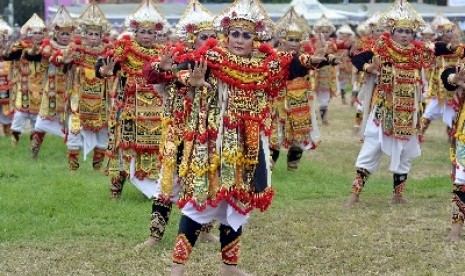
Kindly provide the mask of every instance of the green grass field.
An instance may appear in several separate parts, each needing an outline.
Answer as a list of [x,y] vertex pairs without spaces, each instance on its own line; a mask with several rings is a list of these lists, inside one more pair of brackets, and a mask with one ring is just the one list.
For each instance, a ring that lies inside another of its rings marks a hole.
[[[284,151],[273,174],[273,184],[276,190],[275,201],[266,213],[254,212],[244,231],[240,263],[240,268],[254,275],[457,275],[465,273],[465,263],[462,262],[464,239],[456,243],[447,243],[443,241],[450,227],[450,193],[452,185],[449,176],[449,152],[444,125],[440,122],[433,122],[426,136],[422,156],[414,160],[405,195],[409,201],[408,205],[395,206],[389,205],[392,189],[392,177],[384,157],[380,170],[370,178],[355,208],[346,210],[342,207],[348,197],[354,172],[354,163],[361,145],[352,132],[354,109],[340,104],[340,99],[334,99],[330,107],[330,126],[320,127],[323,142],[316,151],[306,153],[298,171],[290,173],[286,170]],[[133,247],[147,238],[151,204],[129,182],[125,187],[121,201],[109,201],[108,180],[103,174],[91,171],[91,161],[81,162],[81,167],[75,175],[68,172],[65,146],[60,139],[50,135],[46,137],[38,162],[29,159],[29,138],[24,136],[16,148],[12,149],[9,138],[0,137],[0,275],[168,275],[171,262],[171,254],[179,219],[179,211],[174,211],[162,244],[156,249],[137,252]],[[197,243],[186,269],[188,275],[218,275],[221,264],[218,244]]]

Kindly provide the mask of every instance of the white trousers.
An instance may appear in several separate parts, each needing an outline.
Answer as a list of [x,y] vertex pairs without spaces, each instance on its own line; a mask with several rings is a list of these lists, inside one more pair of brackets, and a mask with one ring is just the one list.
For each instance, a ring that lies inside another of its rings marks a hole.
[[28,119],[30,122],[30,132],[32,133],[34,130],[38,114],[32,114],[24,112],[19,111],[15,111],[13,118],[11,130],[22,133],[24,132],[24,129]]
[[[160,169],[159,179],[151,179],[147,178],[140,179],[135,176],[135,158],[132,156],[130,166],[130,176],[129,178],[132,184],[145,195],[148,199],[154,198],[158,198],[162,193],[160,181],[162,177],[162,169]],[[173,197],[171,198],[171,202],[176,203],[179,199],[179,194],[181,187],[179,184],[179,179],[176,173],[172,176],[173,180],[174,185],[172,193]]]
[[12,118],[3,114],[1,111],[1,105],[0,108],[0,123],[4,125],[8,125],[12,123]]
[[236,231],[242,226],[246,224],[249,218],[250,214],[243,215],[239,213],[224,200],[221,200],[216,208],[209,205],[208,204],[205,210],[199,211],[190,203],[189,203],[182,209],[182,213],[191,219],[198,223],[203,225],[215,220],[219,222],[224,225],[230,226],[232,228]]
[[74,150],[82,149],[84,155],[83,159],[86,160],[86,156],[95,148],[106,149],[108,145],[108,130],[106,127],[96,132],[84,129],[81,129],[79,133],[75,133],[69,132],[67,139],[67,148]]
[[379,167],[382,153],[384,153],[391,157],[391,160],[389,168],[393,173],[401,174],[405,174],[410,171],[411,163],[413,158],[421,155],[420,143],[416,134],[409,137],[409,140],[400,140],[383,134],[381,127],[376,125],[373,120],[373,112],[372,112],[366,126],[363,145],[359,153],[356,163],[356,168],[364,168],[373,174]]
[[318,92],[317,95],[317,99],[319,107],[320,108],[328,107],[328,106],[330,102],[331,95],[329,91],[325,92]]
[[445,103],[441,106],[437,98],[432,98],[427,106],[423,115],[423,117],[424,117],[432,121],[435,120],[439,119],[442,114],[443,120],[443,121],[447,126],[452,127],[452,123],[455,118],[455,113],[456,113],[452,107],[446,103]]
[[50,133],[61,137],[64,138],[65,136],[63,132],[63,127],[62,123],[57,119],[59,118],[54,118],[50,120],[42,118],[41,116],[37,116],[37,120],[35,126],[35,131],[42,132]]

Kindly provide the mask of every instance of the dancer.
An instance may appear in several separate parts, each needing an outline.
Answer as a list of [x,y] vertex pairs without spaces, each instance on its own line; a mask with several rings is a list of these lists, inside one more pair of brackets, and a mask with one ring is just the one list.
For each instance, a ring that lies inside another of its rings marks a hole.
[[352,185],[352,192],[345,207],[352,207],[358,200],[361,192],[369,176],[378,169],[382,153],[389,155],[391,159],[389,168],[393,173],[393,190],[392,203],[406,203],[403,193],[407,184],[407,178],[410,170],[412,159],[420,155],[419,130],[419,122],[421,115],[421,87],[421,69],[430,67],[434,57],[434,52],[423,43],[414,40],[414,35],[420,26],[424,25],[424,21],[408,2],[404,0],[397,0],[381,17],[379,24],[388,28],[389,33],[382,34],[374,44],[372,51],[362,53],[353,57],[353,63],[359,71],[364,71],[375,76],[377,81],[373,78],[370,85],[373,89],[366,89],[366,93],[373,93],[373,102],[363,102],[372,106],[364,133],[364,142],[356,162],[356,175]]
[[79,167],[79,153],[82,148],[85,160],[88,153],[93,150],[93,157],[92,164],[94,170],[100,170],[103,162],[108,143],[107,114],[107,108],[109,97],[106,84],[111,83],[111,78],[106,81],[95,77],[95,65],[100,57],[105,55],[107,51],[111,50],[110,45],[103,39],[104,34],[109,30],[110,25],[97,4],[91,3],[81,15],[77,21],[83,34],[83,39],[76,39],[72,47],[73,62],[72,79],[72,88],[68,95],[67,110],[68,123],[67,134],[68,161],[70,171],[76,171]]

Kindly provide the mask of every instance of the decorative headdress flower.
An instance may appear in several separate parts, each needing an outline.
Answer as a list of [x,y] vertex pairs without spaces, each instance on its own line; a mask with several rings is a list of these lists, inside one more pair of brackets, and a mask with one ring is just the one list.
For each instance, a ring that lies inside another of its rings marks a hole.
[[104,33],[108,31],[111,27],[111,25],[103,13],[98,5],[93,1],[80,16],[78,20],[79,25],[80,29],[85,31],[94,30]]
[[382,15],[382,14],[379,10],[375,11],[369,16],[365,22],[365,23],[369,28],[373,28],[378,26],[379,25],[379,21]]
[[273,24],[262,4],[259,0],[235,0],[231,5],[218,15],[215,19],[215,27],[219,28],[225,35],[231,27],[238,27],[247,29],[256,35],[256,39],[261,41],[270,39],[272,35]]
[[380,19],[379,24],[381,26],[385,26],[391,29],[391,30],[398,27],[410,28],[414,31],[418,31],[420,27],[425,25],[425,22],[415,9],[405,0],[396,0],[388,10],[384,13]]
[[279,38],[284,39],[290,37],[294,37],[302,39],[308,38],[311,30],[306,21],[303,17],[299,16],[295,11],[294,7],[292,7],[277,21],[275,28],[276,33]]
[[337,29],[336,34],[340,35],[341,34],[348,34],[352,36],[355,36],[355,34],[351,28],[348,24],[344,24],[342,25]]
[[152,0],[144,0],[135,10],[133,13],[131,13],[125,21],[124,26],[128,27],[132,30],[129,31],[134,31],[139,28],[149,28],[159,32],[163,32],[164,28],[169,25],[167,20],[162,14],[156,7]]
[[434,31],[437,32],[441,33],[445,30],[451,29],[455,28],[455,24],[454,24],[446,17],[440,12],[438,12],[431,22],[431,25]]
[[212,15],[198,0],[191,0],[182,15],[176,26],[176,33],[179,37],[183,37],[187,40],[191,40],[195,35],[202,31],[214,29],[213,24],[214,17]]
[[332,33],[336,31],[336,27],[331,23],[327,17],[323,14],[319,20],[315,23],[314,28],[313,28],[315,33],[319,33],[322,32],[323,29],[328,28],[329,32]]

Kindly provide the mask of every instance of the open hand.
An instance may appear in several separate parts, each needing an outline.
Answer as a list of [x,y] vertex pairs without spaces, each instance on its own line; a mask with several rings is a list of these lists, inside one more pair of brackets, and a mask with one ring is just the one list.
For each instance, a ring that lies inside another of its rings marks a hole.
[[188,84],[194,87],[211,87],[211,85],[205,81],[205,77],[207,68],[207,62],[203,60],[199,60],[201,61],[196,61],[194,66],[191,70],[191,66],[192,65],[188,64],[189,80]]
[[173,56],[173,52],[171,48],[169,51],[168,51],[163,55],[161,57],[159,64],[159,68],[164,71],[168,71],[172,68],[174,60],[176,60],[177,57],[179,53],[177,51]]
[[111,76],[113,75],[113,71],[116,63],[113,57],[107,57],[106,61],[105,59],[104,61],[104,65],[102,66],[103,70],[103,74],[106,76]]

